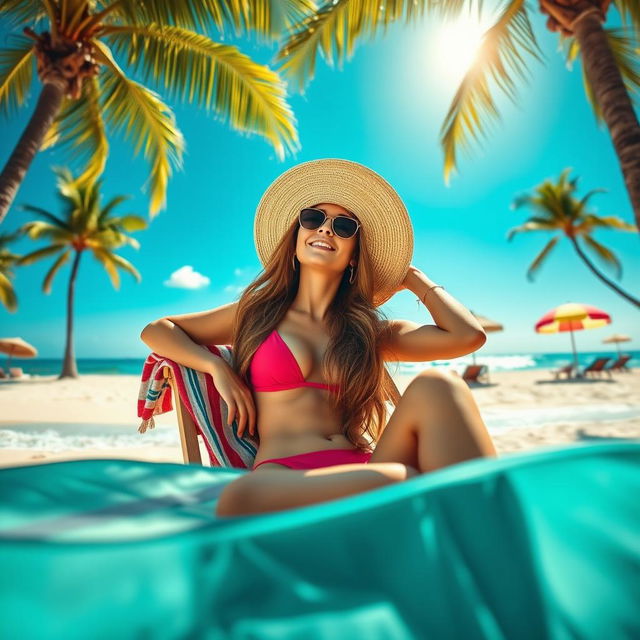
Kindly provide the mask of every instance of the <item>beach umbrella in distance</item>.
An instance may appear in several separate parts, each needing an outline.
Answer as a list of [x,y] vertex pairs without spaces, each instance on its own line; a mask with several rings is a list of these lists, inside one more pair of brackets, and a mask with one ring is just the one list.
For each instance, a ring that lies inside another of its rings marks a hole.
[[12,356],[21,357],[34,357],[38,354],[37,349],[19,337],[11,337],[9,338],[0,338],[0,352],[8,354],[7,365],[7,369],[9,369]]
[[579,372],[577,355],[573,331],[598,328],[611,323],[611,317],[605,312],[590,305],[570,302],[561,305],[546,313],[535,325],[535,332],[547,334],[570,331],[575,368]]
[[[471,311],[471,312],[479,322],[483,329],[486,333],[504,330],[503,325],[484,316],[479,315]],[[476,365],[476,352],[473,352],[472,355],[473,364]]]
[[621,355],[619,345],[618,343],[631,341],[631,337],[626,335],[620,334],[614,334],[601,342],[605,343],[615,343],[618,353],[618,357],[622,356]]

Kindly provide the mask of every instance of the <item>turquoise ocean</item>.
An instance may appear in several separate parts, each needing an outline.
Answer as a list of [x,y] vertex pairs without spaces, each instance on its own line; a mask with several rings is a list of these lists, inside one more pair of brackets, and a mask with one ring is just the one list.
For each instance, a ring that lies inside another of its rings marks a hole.
[[[528,353],[492,354],[481,351],[476,353],[476,363],[487,365],[491,371],[548,370],[573,362],[572,352],[550,353]],[[77,358],[78,374],[139,375],[142,371],[144,359],[136,358],[99,359],[87,358]],[[454,359],[423,362],[397,363],[393,362],[387,363],[391,374],[410,374],[431,366],[445,368],[459,369],[473,362],[472,356],[468,355]],[[47,376],[56,375],[61,372],[62,358],[36,358],[32,359],[12,358],[11,366],[22,367],[24,372],[36,376]],[[598,357],[609,356],[614,359],[618,357],[616,347],[603,351],[578,353],[579,367],[587,366]],[[621,353],[633,355],[627,366],[631,368],[640,366],[640,351],[621,349]],[[6,359],[0,358],[0,366],[6,366]]]

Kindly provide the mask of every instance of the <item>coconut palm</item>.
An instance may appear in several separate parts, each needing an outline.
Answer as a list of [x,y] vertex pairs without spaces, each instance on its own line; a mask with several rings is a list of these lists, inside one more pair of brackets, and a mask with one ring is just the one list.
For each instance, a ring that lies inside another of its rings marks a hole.
[[73,261],[68,285],[66,341],[63,368],[60,377],[78,377],[73,344],[73,314],[75,285],[81,257],[84,251],[89,250],[104,267],[116,290],[120,287],[119,268],[133,275],[137,281],[141,280],[140,274],[130,262],[115,253],[115,249],[127,244],[139,249],[139,242],[125,233],[145,229],[148,223],[141,217],[136,215],[112,216],[113,209],[130,196],[115,196],[102,208],[100,194],[101,180],[79,183],[67,168],[56,169],[58,194],[63,202],[64,210],[60,217],[36,206],[22,205],[22,209],[38,215],[41,219],[23,224],[19,231],[35,240],[47,239],[51,244],[22,257],[17,261],[17,265],[27,265],[47,257],[58,254],[57,258],[46,275],[42,285],[44,293],[49,294],[54,277],[61,267],[73,256]]
[[[628,29],[603,29],[611,0],[539,0],[534,4],[548,17],[547,28],[558,33],[569,64],[581,56],[586,93],[597,117],[608,127],[621,167],[638,226],[640,226],[640,126],[629,95],[640,88],[640,67],[638,63],[638,42],[640,35],[640,2],[636,0],[614,0],[614,5]],[[444,179],[448,183],[452,170],[457,169],[457,151],[460,145],[466,148],[471,137],[478,139],[489,119],[500,117],[489,82],[492,77],[500,89],[514,102],[516,95],[516,74],[526,79],[526,56],[530,55],[542,62],[541,53],[529,17],[534,10],[525,0],[505,0],[493,25],[485,32],[475,60],[463,78],[454,96],[441,128],[441,144],[444,154]],[[275,60],[282,63],[278,69],[302,90],[314,73],[316,56],[319,50],[330,64],[343,64],[345,57],[351,58],[357,42],[385,33],[388,25],[404,16],[406,23],[422,21],[425,11],[450,19],[455,18],[473,7],[473,0],[408,0],[401,2],[354,0],[329,0],[315,12],[307,16],[292,28]],[[482,0],[477,7],[482,11]]]
[[14,276],[11,268],[21,256],[10,252],[8,245],[20,237],[21,233],[18,231],[11,233],[0,233],[0,300],[9,312],[16,312],[18,304],[17,297],[11,280]]
[[516,233],[537,231],[558,232],[546,245],[527,270],[527,277],[530,281],[563,236],[567,237],[582,260],[598,278],[617,293],[636,306],[640,308],[640,301],[627,293],[600,272],[592,263],[579,243],[578,237],[584,241],[586,250],[590,251],[607,265],[615,267],[617,279],[621,278],[622,266],[613,252],[591,237],[592,232],[599,228],[629,231],[638,231],[637,226],[628,223],[615,216],[599,216],[587,210],[587,203],[595,193],[607,191],[603,189],[593,189],[579,200],[574,196],[577,186],[578,178],[567,180],[571,168],[563,170],[556,184],[547,180],[537,187],[534,195],[525,194],[515,199],[511,207],[517,209],[524,206],[530,206],[536,214],[532,216],[522,225],[509,230],[507,238],[510,242]]
[[110,134],[121,132],[137,153],[142,150],[150,165],[150,214],[153,218],[165,205],[166,187],[174,166],[181,166],[184,141],[172,112],[155,91],[128,76],[116,59],[124,60],[144,82],[155,81],[172,98],[200,105],[240,131],[258,133],[267,139],[282,160],[286,148],[295,149],[299,145],[293,115],[284,98],[286,89],[278,74],[241,53],[235,46],[221,44],[198,32],[215,25],[222,33],[225,26],[256,33],[260,39],[272,38],[299,18],[300,11],[313,9],[312,0],[257,0],[251,3],[228,3],[220,0],[5,0],[0,3],[0,17],[13,29],[30,22],[21,35],[13,33],[10,46],[0,49],[0,108],[11,111],[26,104],[35,61],[41,88],[34,112],[0,176],[0,219],[1,223],[36,152],[58,142],[70,148],[74,160],[81,156],[88,164],[79,181],[96,179],[104,170]]

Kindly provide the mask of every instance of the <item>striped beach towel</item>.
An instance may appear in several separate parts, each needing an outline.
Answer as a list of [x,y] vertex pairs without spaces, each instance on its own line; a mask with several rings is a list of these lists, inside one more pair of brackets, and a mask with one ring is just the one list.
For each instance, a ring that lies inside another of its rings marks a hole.
[[[257,452],[258,439],[246,433],[244,437],[239,437],[237,433],[237,420],[227,425],[228,407],[216,389],[210,375],[190,368],[152,352],[147,357],[144,363],[138,397],[137,415],[142,419],[138,431],[142,433],[156,425],[153,416],[172,410],[172,399],[171,386],[163,371],[164,366],[170,367],[180,395],[180,399],[190,414],[207,449],[211,466],[243,468],[252,468]],[[208,350],[231,364],[232,350],[231,345],[205,345]]]

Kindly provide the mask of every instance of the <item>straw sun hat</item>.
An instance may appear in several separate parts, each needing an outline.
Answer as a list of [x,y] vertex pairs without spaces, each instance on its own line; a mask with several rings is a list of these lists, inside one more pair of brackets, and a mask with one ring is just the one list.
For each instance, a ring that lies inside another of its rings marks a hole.
[[357,216],[362,226],[358,233],[364,230],[374,272],[374,305],[379,306],[388,300],[403,281],[411,262],[413,251],[413,230],[407,209],[400,197],[390,184],[374,171],[359,163],[338,158],[326,158],[301,163],[287,170],[272,182],[262,196],[257,208],[254,223],[254,240],[259,258],[264,267],[280,239],[301,209],[321,203],[333,203],[341,206]]

